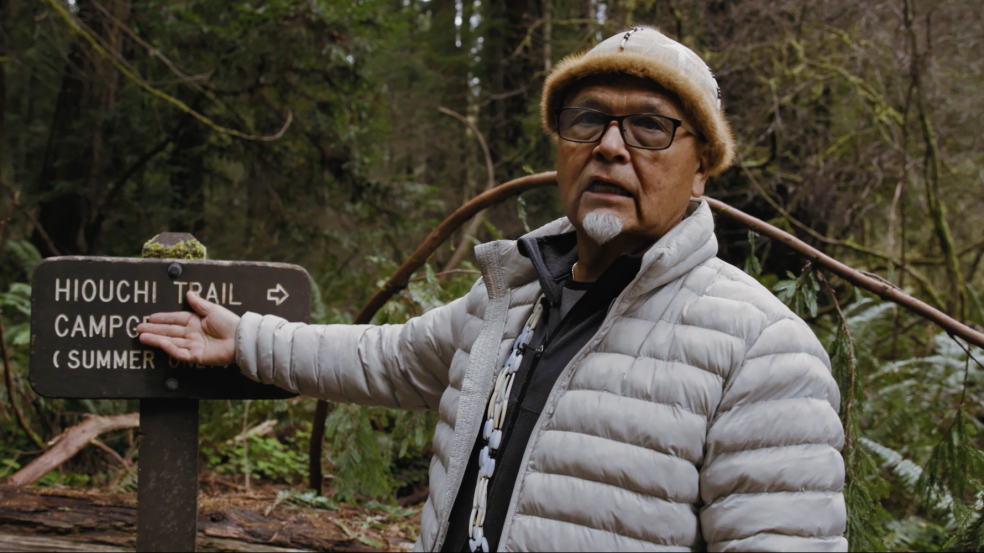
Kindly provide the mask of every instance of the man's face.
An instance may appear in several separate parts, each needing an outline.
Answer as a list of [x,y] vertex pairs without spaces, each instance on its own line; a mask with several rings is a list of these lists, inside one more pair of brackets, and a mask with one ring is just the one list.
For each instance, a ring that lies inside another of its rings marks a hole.
[[[628,248],[647,246],[669,231],[684,217],[690,198],[702,196],[706,177],[700,164],[701,145],[698,138],[683,128],[678,128],[671,146],[664,150],[649,150],[630,147],[625,144],[616,123],[612,121],[598,143],[578,143],[560,139],[558,143],[557,174],[561,200],[565,212],[575,228],[581,231],[584,217],[594,211],[604,210],[618,218],[622,224],[622,232],[613,242],[618,241]],[[607,76],[587,80],[572,89],[565,98],[563,107],[581,107],[594,109],[612,115],[654,113],[682,120],[685,127],[694,128],[676,99],[649,81],[629,76]]]

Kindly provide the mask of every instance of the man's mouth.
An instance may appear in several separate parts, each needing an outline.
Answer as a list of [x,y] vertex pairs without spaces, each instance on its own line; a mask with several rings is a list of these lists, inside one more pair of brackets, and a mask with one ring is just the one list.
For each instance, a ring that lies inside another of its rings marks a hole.
[[633,195],[619,185],[598,179],[593,179],[586,189],[585,191],[600,194],[607,194],[623,196],[633,198]]

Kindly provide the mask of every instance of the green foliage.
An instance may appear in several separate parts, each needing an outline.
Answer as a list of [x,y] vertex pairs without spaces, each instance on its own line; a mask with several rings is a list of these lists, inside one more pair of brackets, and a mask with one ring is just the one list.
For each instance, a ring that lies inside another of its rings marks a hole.
[[785,303],[798,315],[802,317],[815,318],[818,310],[817,297],[820,289],[820,285],[812,270],[806,270],[798,277],[787,271],[788,280],[781,280],[772,288],[777,297]]
[[891,516],[882,506],[880,501],[889,495],[889,486],[879,475],[877,465],[867,451],[852,446],[847,452],[844,459],[846,468],[844,490],[845,503],[848,507],[846,532],[850,551],[882,551],[886,547],[883,524],[891,520]]
[[307,477],[308,467],[308,453],[296,448],[297,436],[286,436],[282,438],[250,435],[243,439],[208,447],[204,452],[209,465],[221,474],[239,475],[244,473],[244,458],[243,451],[245,446],[247,453],[247,461],[252,479],[279,483],[300,484]]
[[18,267],[23,271],[22,277],[29,279],[33,273],[35,267],[41,261],[42,257],[35,246],[26,240],[8,240],[7,246],[13,257]]
[[516,199],[517,215],[523,224],[523,228],[526,233],[530,232],[530,228],[527,220],[526,203],[522,196],[517,196]]
[[12,325],[4,325],[6,339],[11,346],[27,346],[30,341],[30,328],[29,319],[31,311],[31,286],[23,283],[11,283],[9,291],[0,293],[0,312],[16,315],[11,318]]
[[352,501],[359,497],[381,498],[389,496],[394,488],[402,483],[393,476],[392,465],[396,459],[406,457],[409,453],[418,454],[430,441],[437,421],[435,413],[398,411],[381,408],[362,408],[350,405],[336,405],[326,421],[326,441],[327,460],[334,468],[332,485],[338,497],[346,501]]
[[762,272],[762,268],[760,263],[756,254],[756,240],[759,236],[757,233],[750,229],[749,228],[748,233],[749,253],[744,266],[743,271],[754,277],[760,276]]
[[[924,496],[929,497],[934,495],[934,491],[943,488],[949,490],[956,497],[963,497],[969,492],[977,492],[981,490],[981,478],[984,474],[984,458],[977,446],[980,423],[961,409],[953,417],[950,423],[938,432],[939,441],[932,451],[929,459],[918,483],[919,493]],[[958,511],[954,514],[967,514]]]

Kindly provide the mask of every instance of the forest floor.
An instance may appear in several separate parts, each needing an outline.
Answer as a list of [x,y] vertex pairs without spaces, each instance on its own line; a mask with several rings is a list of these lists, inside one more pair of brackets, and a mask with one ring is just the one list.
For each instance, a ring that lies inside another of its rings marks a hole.
[[[420,509],[368,508],[364,506],[340,504],[329,509],[315,508],[294,500],[274,488],[258,488],[249,493],[238,490],[232,493],[222,493],[213,486],[203,485],[199,498],[197,550],[202,551],[411,551],[419,527]],[[134,551],[136,544],[136,494],[112,494],[68,488],[0,488],[0,551]]]

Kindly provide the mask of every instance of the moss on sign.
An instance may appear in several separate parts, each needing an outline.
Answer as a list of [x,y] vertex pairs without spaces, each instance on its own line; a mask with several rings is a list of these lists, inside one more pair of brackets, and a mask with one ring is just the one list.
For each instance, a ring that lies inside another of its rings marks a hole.
[[167,259],[204,260],[206,256],[206,249],[201,243],[196,240],[189,240],[187,241],[180,241],[171,246],[167,247],[157,242],[149,241],[144,244],[141,255],[142,258]]

